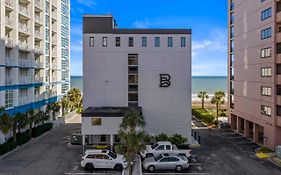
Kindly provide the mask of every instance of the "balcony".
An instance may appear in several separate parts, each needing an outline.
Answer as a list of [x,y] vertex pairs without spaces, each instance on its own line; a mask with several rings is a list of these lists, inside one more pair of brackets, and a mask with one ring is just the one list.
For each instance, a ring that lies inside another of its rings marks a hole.
[[44,66],[43,62],[41,62],[35,61],[34,64],[35,69],[43,69],[44,67]]
[[44,78],[42,77],[35,77],[34,80],[35,83],[43,83],[44,82]]
[[42,40],[43,37],[41,32],[36,30],[35,31],[35,38]]
[[13,26],[13,20],[8,17],[5,18],[5,23],[6,27],[11,28],[12,30]]
[[25,105],[29,103],[30,102],[28,97],[26,96],[24,97],[19,97],[18,99],[19,105]]
[[19,79],[19,84],[31,84],[32,82],[32,81],[31,77],[25,77],[21,76]]
[[55,58],[57,57],[57,52],[55,51],[52,52],[52,57]]
[[28,20],[31,14],[27,8],[23,6],[20,5],[19,8],[19,13],[24,16],[28,18]]
[[32,50],[30,45],[25,42],[21,41],[19,41],[19,49],[21,50],[30,52]]
[[52,38],[52,45],[55,46],[57,45],[57,40],[54,38]]
[[10,77],[5,77],[5,85],[12,85],[13,83],[12,78]]
[[42,25],[43,24],[43,20],[40,16],[36,15],[35,16],[35,22]]
[[52,97],[58,96],[57,95],[57,91],[50,91],[50,94],[48,94]]
[[41,101],[45,99],[46,99],[46,94],[44,93],[40,94],[35,94],[35,101]]
[[20,59],[19,60],[19,67],[28,68],[29,68],[33,67],[33,63],[32,60]]
[[14,47],[14,43],[12,39],[6,37],[5,42],[5,46],[8,48],[13,48]]
[[57,13],[53,11],[52,12],[52,18],[53,20],[57,20]]
[[56,75],[52,77],[52,82],[57,82],[58,80],[57,76]]
[[58,65],[56,63],[52,63],[52,67],[50,68],[54,69],[58,69]]
[[34,50],[35,54],[42,55],[43,55],[44,51],[43,48],[39,47],[40,46],[35,46],[35,49]]
[[11,57],[6,57],[5,60],[5,66],[8,67],[16,66],[16,62],[15,59],[9,58]]
[[11,0],[5,0],[5,3],[6,7],[7,7],[12,10],[13,8],[13,1]]
[[41,0],[35,0],[34,3],[37,8],[42,9],[42,5]]
[[28,26],[24,24],[21,24],[20,22],[19,26],[19,30],[20,32],[25,34],[30,35],[31,31],[29,27],[28,29]]

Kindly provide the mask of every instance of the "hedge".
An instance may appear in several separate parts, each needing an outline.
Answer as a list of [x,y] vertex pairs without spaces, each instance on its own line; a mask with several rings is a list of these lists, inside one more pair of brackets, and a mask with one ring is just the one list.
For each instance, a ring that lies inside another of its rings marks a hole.
[[[30,137],[29,130],[26,131],[22,133],[17,133],[17,143],[14,143],[13,141],[13,137],[9,138],[8,141],[3,144],[0,144],[0,155],[2,155],[14,149],[18,146],[20,146],[26,143],[31,139]],[[47,123],[33,128],[32,129],[32,136],[33,138],[37,137],[50,130],[53,128],[53,124],[51,123]]]
[[194,108],[192,110],[192,115],[201,120],[205,123],[212,124],[214,124],[215,118],[214,116],[204,109]]

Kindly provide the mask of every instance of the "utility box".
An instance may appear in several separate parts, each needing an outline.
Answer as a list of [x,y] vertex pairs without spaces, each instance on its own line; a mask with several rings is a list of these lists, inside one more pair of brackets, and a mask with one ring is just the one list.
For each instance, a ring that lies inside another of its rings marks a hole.
[[276,156],[279,158],[281,158],[281,145],[277,146],[276,147]]

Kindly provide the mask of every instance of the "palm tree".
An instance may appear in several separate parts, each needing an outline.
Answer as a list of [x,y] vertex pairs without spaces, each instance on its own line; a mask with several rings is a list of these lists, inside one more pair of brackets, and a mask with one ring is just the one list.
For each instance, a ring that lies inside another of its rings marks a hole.
[[68,109],[69,105],[69,98],[66,96],[65,96],[61,99],[61,103],[60,101],[62,109],[62,115],[64,116],[65,115],[65,111]]
[[[145,122],[144,118],[139,112],[133,111],[129,111],[124,114],[123,121],[120,126],[120,129],[118,135],[121,140],[121,143],[125,144],[123,145],[118,145],[117,147],[117,151],[124,154],[126,159],[129,163],[129,175],[133,174],[134,161],[136,157],[137,154],[141,151],[145,149],[145,144],[144,140],[146,135],[142,130],[144,128]],[[137,128],[140,128],[141,130],[136,131]]]
[[4,135],[5,134],[6,134],[11,130],[12,126],[12,120],[8,113],[5,112],[5,108],[3,107],[1,107],[0,110],[0,129]]
[[21,130],[19,129],[26,127],[27,123],[28,125],[27,114],[25,113],[17,113],[15,116],[15,120],[17,121],[17,125],[18,133],[21,133]]
[[81,106],[81,100],[82,96],[80,90],[76,88],[74,88],[70,90],[67,95],[69,99],[70,102],[72,102],[71,109],[72,111],[76,109],[80,106]]
[[60,111],[60,104],[57,102],[53,103],[52,103],[50,107],[52,111],[52,114],[53,120],[56,120],[56,113]]
[[34,115],[35,112],[32,108],[29,112],[28,110],[27,117],[27,122],[29,125],[29,130],[30,138],[32,135],[32,130],[34,123],[36,119],[36,115]]
[[200,91],[198,95],[198,99],[199,97],[202,101],[202,109],[204,109],[205,98],[206,99],[210,98],[209,97],[209,96],[206,91]]
[[225,94],[223,91],[217,91],[214,96],[211,100],[211,103],[216,105],[216,112],[217,122],[218,120],[219,113],[221,105],[222,104],[224,104],[224,100]]

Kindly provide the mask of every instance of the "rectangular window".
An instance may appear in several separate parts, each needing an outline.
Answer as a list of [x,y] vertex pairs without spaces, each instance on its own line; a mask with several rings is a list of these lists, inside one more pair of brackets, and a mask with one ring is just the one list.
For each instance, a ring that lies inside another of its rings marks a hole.
[[116,37],[116,47],[120,47],[121,45],[121,38],[120,37]]
[[102,45],[103,47],[107,47],[107,37],[103,37],[102,40]]
[[129,37],[129,47],[133,47],[134,45],[134,38],[133,37]]
[[271,107],[263,105],[261,105],[261,113],[268,116],[271,116]]
[[281,116],[281,106],[277,105],[276,109],[277,111],[277,116]]
[[89,40],[89,47],[94,47],[94,37],[90,37]]
[[271,96],[271,87],[261,87],[261,95],[264,96]]
[[168,37],[168,47],[173,47],[173,38],[172,37]]
[[261,20],[265,20],[271,17],[272,15],[272,8],[271,7],[261,12]]
[[186,47],[186,38],[185,37],[181,37],[181,47]]
[[271,37],[272,35],[272,31],[271,27],[266,29],[265,29],[261,31],[261,39],[263,40]]
[[269,67],[267,68],[261,68],[261,76],[264,77],[270,77],[272,75],[271,70],[271,68]]
[[100,138],[100,142],[106,142],[106,135],[101,135]]
[[142,37],[142,47],[147,47],[147,37]]
[[102,125],[102,119],[97,117],[93,117],[92,120],[92,126],[98,126]]
[[277,64],[277,73],[276,71],[277,75],[281,75],[281,64]]
[[155,47],[160,47],[160,37],[155,37]]
[[266,58],[271,57],[271,48],[263,48],[265,49],[261,49],[261,58]]
[[13,91],[9,90],[10,91],[5,91],[5,108],[9,108],[13,107]]

